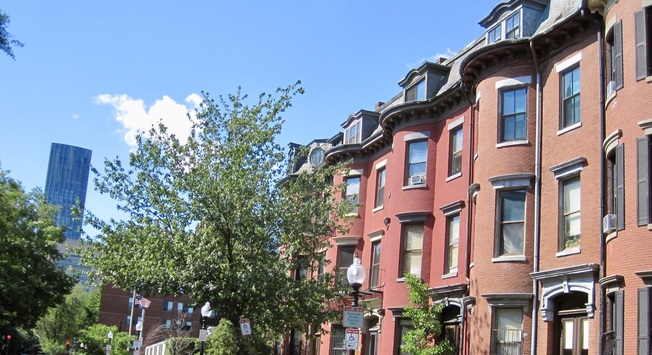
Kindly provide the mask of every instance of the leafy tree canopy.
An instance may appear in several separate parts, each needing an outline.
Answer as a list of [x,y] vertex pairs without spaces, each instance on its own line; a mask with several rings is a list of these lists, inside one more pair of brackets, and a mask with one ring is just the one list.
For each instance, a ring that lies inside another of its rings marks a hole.
[[51,309],[45,316],[38,320],[35,330],[42,340],[57,344],[64,344],[66,340],[71,340],[78,337],[82,329],[89,327],[97,322],[99,311],[99,289],[90,293],[85,292],[81,285],[77,284],[69,295],[66,296],[64,302]]
[[6,54],[13,59],[15,59],[12,46],[22,47],[25,45],[17,40],[10,39],[14,36],[9,33],[7,29],[10,22],[10,17],[3,11],[5,10],[0,9],[0,50]]
[[247,104],[247,96],[239,92],[214,100],[206,93],[195,118],[191,118],[193,127],[187,141],[170,133],[162,124],[137,137],[138,147],[129,157],[128,168],[119,158],[105,160],[103,173],[94,168],[96,189],[118,201],[118,209],[130,215],[127,221],[103,221],[89,214],[86,221],[100,233],[89,240],[94,245],[83,258],[83,263],[94,267],[100,278],[127,290],[136,285],[144,292],[168,294],[188,294],[201,305],[208,300],[219,317],[238,325],[241,317],[251,318],[254,337],[276,337],[292,329],[305,329],[306,324],[322,324],[330,315],[327,302],[338,298],[329,277],[296,281],[290,272],[300,269],[316,269],[327,244],[323,237],[341,226],[340,219],[351,206],[334,201],[335,191],[342,186],[333,186],[330,178],[343,166],[331,166],[292,178],[286,176],[287,157],[284,149],[275,142],[282,126],[282,113],[291,106],[292,98],[304,92],[298,83],[278,90],[273,95],[261,94],[253,105]]
[[0,256],[0,271],[0,322],[0,326],[21,327],[27,329],[32,328],[38,319],[47,313],[48,309],[64,301],[64,296],[70,292],[75,282],[55,265],[62,257],[57,248],[58,243],[64,242],[63,228],[55,226],[54,219],[55,208],[47,203],[43,194],[38,189],[26,194],[19,182],[10,178],[8,172],[0,170]]
[[440,338],[442,325],[439,319],[443,307],[443,303],[435,303],[431,305],[431,300],[432,294],[428,288],[428,284],[424,282],[419,278],[411,274],[406,274],[405,279],[409,292],[408,294],[411,304],[404,309],[403,315],[411,320],[413,324],[413,328],[404,335],[404,345],[400,346],[403,352],[418,355],[450,355],[454,354],[454,348],[450,342]]

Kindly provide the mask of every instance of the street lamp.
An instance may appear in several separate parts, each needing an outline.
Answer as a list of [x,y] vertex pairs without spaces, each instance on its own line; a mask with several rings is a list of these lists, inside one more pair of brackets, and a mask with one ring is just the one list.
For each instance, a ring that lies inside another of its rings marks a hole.
[[142,338],[142,331],[143,327],[142,320],[139,320],[136,325],[135,328],[137,332],[137,340],[141,340]]
[[347,270],[347,278],[349,283],[353,289],[353,300],[352,307],[358,307],[359,290],[363,283],[365,279],[366,273],[364,268],[361,264],[360,258],[356,255],[354,258],[353,263]]
[[202,317],[201,322],[200,339],[201,343],[200,348],[200,355],[204,355],[204,347],[206,339],[207,331],[206,323],[207,319],[211,316],[212,312],[209,301],[208,303],[207,301],[204,306],[201,307],[201,315]]
[[[359,291],[365,279],[366,273],[364,268],[361,264],[360,258],[356,255],[354,258],[353,263],[347,270],[347,279],[353,290],[353,298],[352,307],[358,307]],[[349,353],[351,355],[355,354],[355,350],[350,350]]]
[[107,337],[109,340],[109,344],[107,344],[106,349],[106,353],[109,354],[110,354],[111,350],[111,343],[113,338],[113,334],[112,331],[109,331],[107,335]]

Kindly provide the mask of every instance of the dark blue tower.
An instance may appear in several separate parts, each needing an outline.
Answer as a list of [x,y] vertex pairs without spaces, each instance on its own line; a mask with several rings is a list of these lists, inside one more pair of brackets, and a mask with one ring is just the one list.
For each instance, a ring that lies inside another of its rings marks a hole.
[[61,208],[56,218],[57,225],[66,227],[65,234],[67,239],[79,240],[81,236],[81,227],[82,224],[80,216],[75,218],[71,215],[71,208],[76,206],[78,199],[81,204],[82,212],[85,203],[89,174],[92,151],[87,149],[58,143],[52,143],[51,148],[46,182],[45,187],[45,193],[48,203],[58,206]]

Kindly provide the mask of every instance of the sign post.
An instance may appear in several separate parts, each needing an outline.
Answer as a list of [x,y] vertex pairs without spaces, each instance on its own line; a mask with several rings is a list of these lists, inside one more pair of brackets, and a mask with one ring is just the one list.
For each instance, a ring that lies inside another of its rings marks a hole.
[[252,328],[251,330],[250,320],[247,318],[240,320],[240,325],[241,333],[243,336],[247,336],[252,334]]
[[358,329],[351,328],[347,328],[346,331],[346,350],[358,350],[359,333]]
[[344,307],[343,326],[349,328],[362,328],[364,321],[364,308],[360,307]]

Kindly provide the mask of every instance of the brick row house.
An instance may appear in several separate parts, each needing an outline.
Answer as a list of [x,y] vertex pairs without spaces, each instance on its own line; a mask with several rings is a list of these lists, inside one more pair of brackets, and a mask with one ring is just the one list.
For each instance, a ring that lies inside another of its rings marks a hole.
[[[326,256],[330,273],[346,270],[357,253],[368,273],[361,292],[366,311],[358,353],[366,355],[400,354],[401,338],[412,324],[402,313],[408,302],[404,275],[411,272],[427,282],[437,302],[443,302],[443,335],[454,343],[459,354],[650,354],[652,262],[649,257],[652,247],[650,194],[652,110],[652,0],[509,0],[500,2],[480,23],[485,32],[455,55],[425,63],[407,73],[396,96],[370,110],[360,110],[343,121],[343,133],[309,143],[307,157],[290,168],[290,174],[341,161],[352,161],[347,176],[335,176],[334,183],[347,182],[343,197],[359,203],[347,235],[332,235]],[[286,346],[287,354],[346,354],[343,326],[328,322],[318,341],[307,341],[299,329]]]

